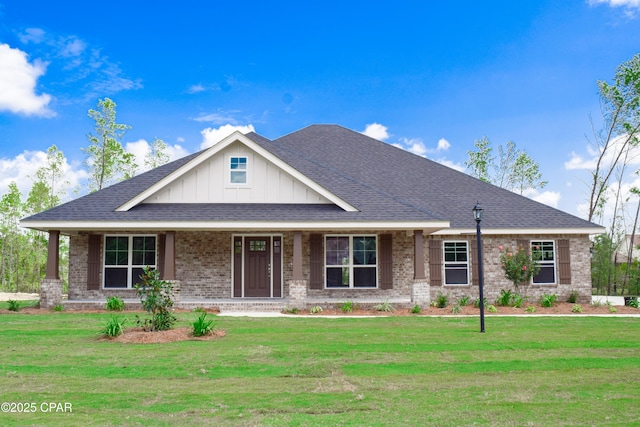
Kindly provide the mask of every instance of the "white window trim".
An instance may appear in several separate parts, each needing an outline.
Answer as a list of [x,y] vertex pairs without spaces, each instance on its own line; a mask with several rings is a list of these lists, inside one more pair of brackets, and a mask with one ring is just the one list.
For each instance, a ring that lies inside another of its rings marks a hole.
[[[227,165],[228,169],[228,173],[227,177],[229,186],[247,186],[249,183],[249,157],[245,155],[229,155]],[[235,170],[231,168],[231,163],[233,159],[245,159],[245,163],[246,167],[244,170],[240,169]],[[243,170],[245,173],[245,182],[243,183],[233,182],[231,177],[233,172],[238,172]]]
[[[469,286],[471,281],[471,271],[470,266],[471,266],[469,254],[470,248],[469,242],[465,240],[444,240],[442,246],[442,271],[443,285],[446,286],[458,287],[465,286]],[[467,276],[467,283],[446,283],[446,265],[449,264],[462,265],[466,266]],[[465,243],[466,249],[466,257],[467,261],[463,262],[459,261],[455,261],[447,262],[445,254],[446,252],[445,248],[447,243]]]
[[539,240],[533,241],[533,239],[530,243],[530,250],[533,251],[536,244],[541,245],[545,243],[551,243],[553,248],[553,261],[538,261],[538,265],[552,265],[554,274],[554,282],[535,282],[533,276],[530,282],[534,285],[553,285],[557,284],[558,280],[557,275],[557,246],[555,240]]
[[[379,242],[378,235],[372,234],[326,234],[324,237],[324,251],[323,255],[324,273],[324,289],[330,290],[351,289],[360,290],[379,289],[378,277],[379,269]],[[375,238],[376,244],[376,265],[370,265],[357,266],[353,264],[353,237],[370,237]],[[349,265],[327,265],[326,261],[327,241],[330,237],[349,237]],[[327,286],[328,275],[327,274],[327,268],[337,268],[341,267],[349,267],[349,287],[333,287]],[[375,286],[361,287],[354,287],[354,268],[364,268],[371,268],[375,267]]]
[[[132,269],[135,268],[145,267],[148,265],[141,266],[132,264],[133,252],[133,237],[155,237],[155,246],[154,250],[155,254],[155,264],[148,267],[157,268],[158,254],[158,248],[159,242],[158,235],[154,234],[108,234],[103,237],[102,276],[102,289],[108,290],[129,289],[133,289],[133,285],[131,282],[131,277]],[[128,237],[128,256],[127,265],[106,265],[106,241],[108,237]],[[127,287],[105,287],[106,275],[106,268],[124,268],[127,268]]]

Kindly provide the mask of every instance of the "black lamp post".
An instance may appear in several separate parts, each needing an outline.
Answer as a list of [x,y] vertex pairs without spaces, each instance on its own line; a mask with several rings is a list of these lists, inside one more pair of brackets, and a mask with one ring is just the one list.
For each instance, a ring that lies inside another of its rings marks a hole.
[[480,224],[482,219],[483,213],[483,208],[479,205],[478,201],[472,210],[477,226],[477,245],[478,267],[479,289],[479,297],[480,301],[479,305],[480,309],[480,332],[483,333],[485,332],[484,320],[484,307],[483,284],[483,266],[482,251],[481,228]]

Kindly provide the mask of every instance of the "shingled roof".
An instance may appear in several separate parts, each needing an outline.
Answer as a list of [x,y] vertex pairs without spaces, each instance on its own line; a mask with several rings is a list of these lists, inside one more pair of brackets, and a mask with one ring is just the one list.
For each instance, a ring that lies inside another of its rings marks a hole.
[[297,224],[332,223],[337,226],[358,224],[365,228],[368,222],[375,225],[398,223],[432,224],[433,229],[451,228],[459,231],[476,229],[471,210],[478,200],[485,210],[482,229],[504,232],[520,230],[590,234],[602,231],[601,227],[577,217],[484,182],[435,162],[337,125],[312,125],[272,141],[255,133],[249,133],[246,137],[308,178],[357,209],[351,213],[335,205],[319,204],[304,205],[276,204],[253,205],[260,209],[247,209],[247,204],[211,203],[139,204],[124,212],[117,209],[162,179],[184,167],[204,152],[196,153],[112,186],[24,219],[21,223],[26,227],[56,229],[56,225],[66,224],[62,229],[69,229],[75,222],[80,230],[83,224],[109,223],[109,229],[119,222],[127,226],[159,224],[164,222],[181,223],[185,227],[206,228],[208,224],[240,224],[263,222],[272,226],[276,223],[286,224],[289,229]]

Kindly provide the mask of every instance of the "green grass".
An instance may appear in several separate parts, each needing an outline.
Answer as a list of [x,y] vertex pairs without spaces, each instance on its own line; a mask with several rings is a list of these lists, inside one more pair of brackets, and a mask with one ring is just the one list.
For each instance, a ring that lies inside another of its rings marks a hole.
[[[296,318],[215,318],[214,327],[228,332],[225,337],[207,341],[189,341],[164,344],[122,344],[98,339],[98,333],[111,314],[48,313],[44,314],[0,314],[0,386],[2,402],[35,402],[37,413],[0,413],[1,425],[135,425],[150,426],[227,425],[270,426],[345,425],[350,426],[429,425],[530,426],[635,425],[640,424],[640,318],[552,317],[493,317],[486,319],[486,334],[480,334],[478,318],[395,317],[358,319]],[[73,413],[54,413],[40,411],[41,402],[71,403]],[[179,326],[190,326],[194,313],[179,313]],[[135,323],[130,312],[128,324]]]

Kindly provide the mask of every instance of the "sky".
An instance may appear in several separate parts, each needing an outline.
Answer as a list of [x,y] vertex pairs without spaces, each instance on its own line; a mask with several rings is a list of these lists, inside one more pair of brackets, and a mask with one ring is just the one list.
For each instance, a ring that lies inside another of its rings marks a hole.
[[474,149],[474,141],[486,136],[494,147],[512,141],[538,162],[547,186],[526,196],[584,218],[589,170],[597,154],[590,145],[592,129],[602,125],[597,81],[613,79],[616,68],[640,51],[640,0],[406,1],[333,1],[314,2],[264,1],[223,2],[186,0],[145,2],[113,0],[107,3],[80,1],[0,0],[0,195],[6,193],[9,183],[15,181],[26,199],[35,170],[43,164],[47,148],[54,144],[66,155],[66,179],[70,184],[66,198],[77,197],[87,176],[82,148],[89,145],[87,137],[95,125],[86,112],[107,96],[117,103],[117,122],[132,126],[120,142],[141,160],[155,137],[165,141],[172,160],[209,146],[235,130],[254,131],[272,140],[315,123],[339,124],[465,172],[467,152]]

